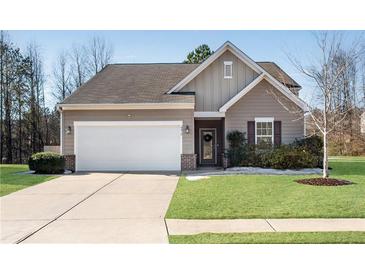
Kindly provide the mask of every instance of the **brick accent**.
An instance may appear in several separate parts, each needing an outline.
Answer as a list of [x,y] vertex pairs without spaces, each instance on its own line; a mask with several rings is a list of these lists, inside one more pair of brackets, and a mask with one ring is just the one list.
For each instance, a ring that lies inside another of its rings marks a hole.
[[70,170],[73,172],[75,171],[75,155],[71,154],[72,155],[64,155],[65,161],[65,169]]
[[195,154],[181,154],[181,169],[184,170],[193,170],[197,169],[197,155]]
[[222,165],[225,170],[229,165],[229,160],[226,154],[227,153],[222,153]]

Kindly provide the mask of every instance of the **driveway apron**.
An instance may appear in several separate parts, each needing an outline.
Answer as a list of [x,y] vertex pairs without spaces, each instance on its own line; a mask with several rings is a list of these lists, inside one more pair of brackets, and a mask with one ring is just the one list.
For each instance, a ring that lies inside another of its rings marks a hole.
[[169,174],[132,174],[110,173],[95,173],[65,176],[6,196],[1,198],[1,241],[8,243],[20,242],[25,243],[167,243],[168,240],[164,217],[178,180],[178,176]]

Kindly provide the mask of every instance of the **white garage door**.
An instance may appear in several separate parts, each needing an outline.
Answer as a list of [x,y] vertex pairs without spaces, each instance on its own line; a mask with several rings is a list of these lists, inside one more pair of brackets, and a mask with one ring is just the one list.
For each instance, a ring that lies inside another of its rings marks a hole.
[[182,121],[142,121],[136,122],[129,121],[125,122],[74,122],[75,134],[76,171],[116,171],[129,170],[133,171],[144,170],[180,170],[182,143]]

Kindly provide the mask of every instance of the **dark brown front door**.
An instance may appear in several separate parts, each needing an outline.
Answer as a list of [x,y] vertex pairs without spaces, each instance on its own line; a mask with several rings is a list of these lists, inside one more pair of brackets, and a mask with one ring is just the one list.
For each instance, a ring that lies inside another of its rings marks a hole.
[[203,165],[215,165],[217,160],[216,157],[216,129],[208,128],[210,129],[202,129],[204,128],[200,129],[200,164]]

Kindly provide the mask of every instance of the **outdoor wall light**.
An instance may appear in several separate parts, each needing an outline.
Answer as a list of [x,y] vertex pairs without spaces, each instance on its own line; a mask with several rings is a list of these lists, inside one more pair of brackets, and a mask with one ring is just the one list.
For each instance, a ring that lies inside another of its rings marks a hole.
[[190,130],[188,125],[186,125],[185,130],[186,134],[189,134]]
[[71,126],[68,126],[65,131],[67,135],[70,135],[72,130]]

